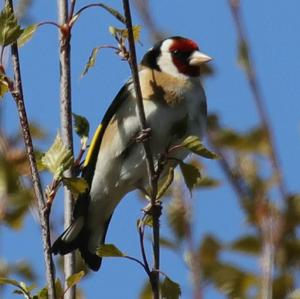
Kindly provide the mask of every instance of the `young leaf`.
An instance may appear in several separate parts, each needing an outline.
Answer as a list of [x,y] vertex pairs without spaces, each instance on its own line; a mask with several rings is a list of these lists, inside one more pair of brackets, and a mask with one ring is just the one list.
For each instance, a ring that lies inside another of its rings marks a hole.
[[79,282],[85,274],[84,271],[80,271],[80,272],[74,274],[67,278],[67,284],[68,288],[71,288]]
[[221,183],[220,181],[216,179],[211,177],[205,176],[206,177],[202,177],[201,180],[199,180],[195,186],[195,188],[213,188],[218,187]]
[[218,155],[212,152],[206,148],[205,147],[197,136],[189,136],[183,141],[181,145],[196,154],[209,159],[218,159]]
[[[125,40],[128,39],[128,33],[127,29],[122,29],[111,26],[109,27],[109,31],[114,37],[119,36]],[[141,26],[137,25],[133,26],[132,28],[134,40],[136,42],[138,42],[140,39]]]
[[63,184],[75,195],[79,195],[77,194],[84,193],[89,187],[89,186],[86,180],[82,178],[69,178],[63,177],[63,180],[62,178]]
[[[55,286],[56,296],[58,298],[62,298],[64,294],[64,292],[61,281],[59,281],[61,280],[57,278],[55,282]],[[47,299],[48,299],[48,293],[46,298]]]
[[245,41],[240,41],[239,45],[238,54],[238,62],[243,69],[247,72],[249,72],[250,68],[250,66],[249,51],[248,46]]
[[257,255],[261,254],[262,246],[262,242],[259,238],[259,237],[252,235],[245,235],[240,238],[232,242],[232,243],[229,248],[232,250],[237,251],[248,254]]
[[5,81],[5,76],[2,74],[0,74],[0,98],[2,98],[9,90],[9,88],[6,79]]
[[153,219],[152,215],[148,214],[146,214],[143,220],[140,221],[144,224],[143,225],[151,227],[153,227]]
[[81,78],[85,76],[89,70],[89,69],[95,65],[97,55],[100,49],[100,47],[97,47],[93,49],[89,57],[88,62],[87,62],[83,71],[81,75]]
[[80,115],[73,113],[74,125],[75,133],[76,131],[77,135],[82,139],[80,140],[86,139],[88,138],[89,132],[90,129],[88,120],[84,117]]
[[181,162],[179,165],[186,185],[191,193],[193,188],[197,183],[198,183],[201,178],[201,176],[200,172],[198,168],[192,165]]
[[119,12],[115,9],[102,3],[99,4],[99,5],[111,14],[117,19],[124,24],[126,24],[126,20],[124,16]]
[[0,13],[0,45],[4,47],[17,41],[18,37],[19,38],[23,31],[18,24],[17,20],[13,12],[10,7],[7,4],[2,11]]
[[115,245],[111,244],[102,244],[104,245],[99,245],[101,246],[97,249],[96,254],[101,257],[123,257],[125,256]]
[[[47,287],[45,287],[41,289],[36,296],[38,299],[48,299],[48,291]],[[58,297],[58,294],[57,295]]]
[[38,25],[34,24],[25,28],[20,36],[17,41],[18,45],[18,47],[21,47],[31,39],[33,35],[36,31],[38,27]]
[[167,299],[177,299],[179,298],[181,294],[181,290],[179,284],[171,280],[170,278],[166,277],[162,283],[161,288],[162,298]]
[[168,206],[167,213],[167,217],[169,224],[170,227],[178,242],[184,239],[186,235],[186,230],[188,222],[189,216],[189,212],[190,212],[187,206],[184,202],[180,195],[175,195],[177,196],[173,197]]
[[58,179],[62,177],[63,172],[69,168],[72,165],[73,161],[73,157],[71,152],[63,143],[61,138],[59,134],[57,134],[57,135],[54,142],[50,148],[45,154],[42,158],[42,162],[47,169],[52,173],[54,174],[54,179]]
[[16,280],[6,278],[0,277],[0,284],[8,284],[21,288],[20,283]]
[[20,294],[25,296],[25,298],[28,298],[28,294],[30,294],[30,291],[34,288],[35,288],[34,286],[28,287],[27,286],[24,282],[18,282],[18,281],[6,278],[0,278],[0,284],[9,284],[14,286],[18,288],[18,290],[15,290],[14,293],[16,294]]
[[172,183],[174,178],[174,168],[170,167],[168,173],[168,175],[166,179],[161,186],[158,191],[157,196],[156,198],[159,199],[163,196],[168,189]]

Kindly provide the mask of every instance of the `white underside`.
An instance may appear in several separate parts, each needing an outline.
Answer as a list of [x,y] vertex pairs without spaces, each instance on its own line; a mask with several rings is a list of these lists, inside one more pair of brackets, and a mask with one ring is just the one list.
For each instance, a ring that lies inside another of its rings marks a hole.
[[[132,147],[128,156],[124,161],[122,154],[139,129],[139,123],[136,113],[137,108],[134,100],[127,100],[117,112],[116,117],[118,121],[118,129],[111,141],[110,146],[100,150],[98,157],[90,194],[91,200],[89,207],[88,225],[92,233],[88,248],[93,251],[98,247],[101,240],[104,229],[104,224],[110,216],[117,205],[124,195],[140,186],[147,187],[148,179],[146,167],[144,150],[142,145],[135,143]],[[152,136],[150,141],[151,149],[156,160],[159,153],[163,153],[169,144],[178,144],[181,140],[171,140],[175,137],[170,136],[171,127],[173,123],[182,119],[188,114],[188,133],[185,137],[192,135],[202,136],[205,120],[203,115],[200,110],[205,100],[205,96],[202,88],[198,80],[185,95],[185,101],[175,107],[171,107],[154,101],[144,101],[144,106],[147,122],[152,130]],[[181,151],[179,158],[185,158],[188,153]],[[143,76],[142,70],[139,76]],[[195,94],[194,99],[192,94]]]

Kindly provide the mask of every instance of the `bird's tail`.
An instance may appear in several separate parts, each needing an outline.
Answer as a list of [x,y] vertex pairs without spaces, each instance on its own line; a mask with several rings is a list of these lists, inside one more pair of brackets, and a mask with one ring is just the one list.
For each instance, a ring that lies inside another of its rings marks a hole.
[[87,226],[85,222],[84,216],[80,216],[73,221],[73,222],[62,234],[54,243],[51,249],[51,253],[64,255],[69,253],[78,248],[82,256],[85,261],[92,270],[96,271],[100,269],[102,259],[93,252],[88,249],[89,240],[90,238],[90,234],[86,226]]

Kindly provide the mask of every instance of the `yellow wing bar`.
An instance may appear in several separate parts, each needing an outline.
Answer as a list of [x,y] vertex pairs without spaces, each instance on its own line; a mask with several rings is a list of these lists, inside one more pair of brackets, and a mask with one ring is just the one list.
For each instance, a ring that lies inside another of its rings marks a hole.
[[89,149],[87,153],[86,158],[84,162],[84,167],[86,167],[89,163],[95,148],[96,144],[101,132],[103,126],[100,124],[97,128],[95,133],[92,139],[92,141],[90,145]]

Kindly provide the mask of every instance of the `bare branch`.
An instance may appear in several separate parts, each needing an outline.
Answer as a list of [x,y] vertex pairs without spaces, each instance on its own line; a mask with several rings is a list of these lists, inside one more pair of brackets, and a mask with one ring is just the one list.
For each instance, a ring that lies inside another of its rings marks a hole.
[[[60,47],[59,53],[60,67],[60,103],[61,125],[61,136],[64,143],[67,147],[73,153],[72,119],[71,94],[71,70],[70,53],[71,55],[70,42],[71,37],[70,28],[68,24],[68,0],[57,0],[58,10],[58,23],[60,24],[61,28],[59,35]],[[71,225],[73,208],[73,200],[71,192],[65,187],[64,190],[64,218],[65,216],[64,225],[65,229]],[[75,272],[75,254],[73,252],[64,256],[64,268],[65,278],[70,277]],[[65,295],[65,299],[75,299],[76,295],[76,289],[74,285]],[[72,177],[72,170],[70,169],[64,173],[65,178]]]
[[[146,156],[146,160],[148,173],[149,177],[149,184],[151,188],[151,203],[152,207],[151,211],[153,219],[153,243],[154,265],[154,269],[151,276],[150,281],[152,288],[154,299],[159,299],[159,271],[158,273],[160,263],[159,230],[159,219],[161,212],[161,208],[160,204],[156,201],[157,191],[157,177],[154,166],[153,158],[149,142],[148,140],[144,140],[143,144]],[[146,131],[147,129],[146,119],[144,110],[143,101],[139,79],[135,47],[134,38],[132,30],[132,22],[129,1],[127,0],[123,0],[123,4],[126,21],[126,25],[128,32],[128,36],[130,56],[129,61],[130,66],[137,100],[138,116],[140,124],[141,131]]]
[[[14,81],[9,85],[10,91],[16,103],[19,115],[20,124],[30,168],[33,187],[38,205],[39,215],[41,226],[44,257],[46,268],[46,277],[48,289],[48,297],[51,299],[55,299],[55,275],[52,258],[50,252],[50,247],[51,247],[49,223],[43,213],[45,205],[41,183],[34,154],[34,150],[31,136],[29,126],[26,110],[24,99],[19,58],[17,43],[13,43],[11,47],[12,63],[13,65]],[[6,0],[6,4],[10,6],[13,12],[13,5],[12,0]]]

